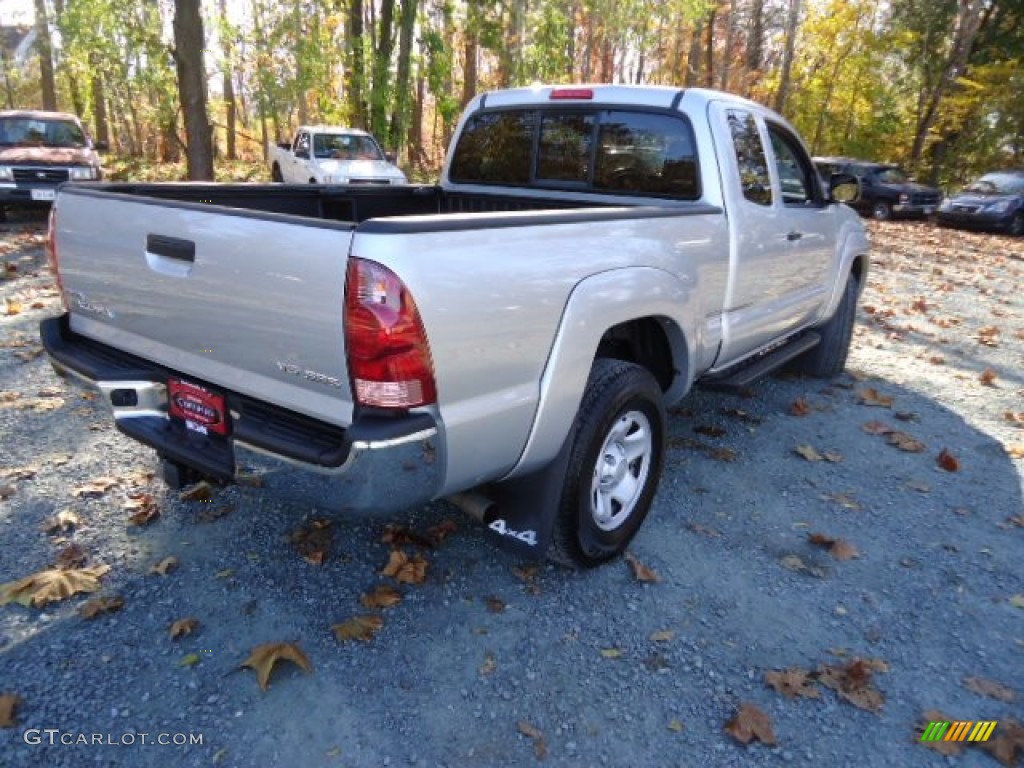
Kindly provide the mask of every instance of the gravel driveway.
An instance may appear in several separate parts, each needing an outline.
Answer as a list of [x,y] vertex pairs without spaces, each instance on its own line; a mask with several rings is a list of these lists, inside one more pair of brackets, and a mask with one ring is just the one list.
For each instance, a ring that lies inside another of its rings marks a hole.
[[[0,729],[0,762],[5,766],[522,766],[839,766],[996,765],[1024,755],[1009,719],[1024,720],[1024,501],[1024,242],[943,230],[924,223],[871,223],[875,257],[846,375],[832,383],[772,377],[741,396],[698,391],[673,413],[667,470],[649,520],[632,546],[633,560],[582,573],[518,562],[484,543],[479,527],[442,502],[388,520],[344,517],[285,494],[245,485],[182,498],[152,479],[154,455],[115,432],[99,403],[54,376],[38,347],[36,324],[59,307],[42,255],[43,219],[22,219],[0,231],[0,446],[0,583],[13,582],[61,563],[91,570],[100,590],[39,606],[0,605],[0,693],[18,697],[10,726]],[[919,742],[927,719],[998,721],[987,751],[973,745],[948,758]],[[279,660],[264,692],[254,669],[241,667],[255,647],[276,642],[307,666]],[[96,597],[122,598],[122,607],[86,620],[79,609]],[[397,578],[381,575],[396,544],[411,558]],[[744,714],[731,730],[761,737],[746,746],[724,729],[742,704]],[[374,594],[390,607],[365,608],[360,599],[380,585],[393,587]],[[331,628],[368,634],[370,640],[339,639]],[[793,668],[782,680],[766,673]]]

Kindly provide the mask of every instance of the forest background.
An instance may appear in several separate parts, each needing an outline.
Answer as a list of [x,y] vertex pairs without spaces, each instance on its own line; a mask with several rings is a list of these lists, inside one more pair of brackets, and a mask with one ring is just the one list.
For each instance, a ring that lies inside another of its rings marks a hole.
[[921,180],[952,186],[988,169],[1024,166],[1024,0],[396,0],[0,0],[0,21],[9,40],[32,36],[31,54],[16,58],[13,45],[4,46],[0,107],[60,109],[77,113],[112,151],[106,162],[119,174],[147,178],[266,178],[266,144],[289,139],[297,124],[341,124],[369,129],[416,180],[435,180],[462,107],[481,90],[534,83],[607,82],[706,86],[736,92],[776,108],[799,128],[813,154],[851,156],[905,164]]

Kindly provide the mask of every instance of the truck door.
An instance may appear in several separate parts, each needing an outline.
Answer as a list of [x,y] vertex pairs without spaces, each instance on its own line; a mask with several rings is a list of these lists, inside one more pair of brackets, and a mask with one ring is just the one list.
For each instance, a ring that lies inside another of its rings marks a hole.
[[311,175],[307,167],[310,156],[310,134],[305,131],[299,131],[296,136],[293,147],[291,161],[292,165],[291,174],[291,178],[286,180],[296,183],[306,183]]
[[[809,320],[820,302],[824,287],[816,265],[810,265],[799,255],[809,224],[802,215],[794,216],[784,196],[783,184],[775,167],[775,155],[767,150],[769,139],[764,122],[755,110],[731,103],[715,102],[710,105],[712,125],[718,150],[723,191],[730,222],[730,276],[722,318],[723,345],[719,361],[727,365],[796,329]],[[795,185],[788,178],[785,185],[795,197]],[[815,235],[807,238],[809,243],[822,244]]]

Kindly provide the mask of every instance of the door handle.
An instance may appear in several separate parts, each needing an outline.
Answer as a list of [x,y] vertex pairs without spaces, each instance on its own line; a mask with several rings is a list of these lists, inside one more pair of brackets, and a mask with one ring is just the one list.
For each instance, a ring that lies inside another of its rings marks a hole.
[[155,255],[190,263],[195,263],[195,243],[189,240],[151,233],[147,235],[146,248],[147,252]]
[[786,236],[787,240],[792,242],[800,240],[803,236],[803,233],[796,231],[791,231]]

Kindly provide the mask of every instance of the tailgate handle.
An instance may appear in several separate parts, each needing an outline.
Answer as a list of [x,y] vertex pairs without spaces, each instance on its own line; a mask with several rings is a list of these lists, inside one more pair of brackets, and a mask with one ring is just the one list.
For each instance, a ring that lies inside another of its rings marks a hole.
[[147,252],[163,257],[193,263],[195,259],[195,245],[194,241],[151,233],[147,235],[146,248]]

